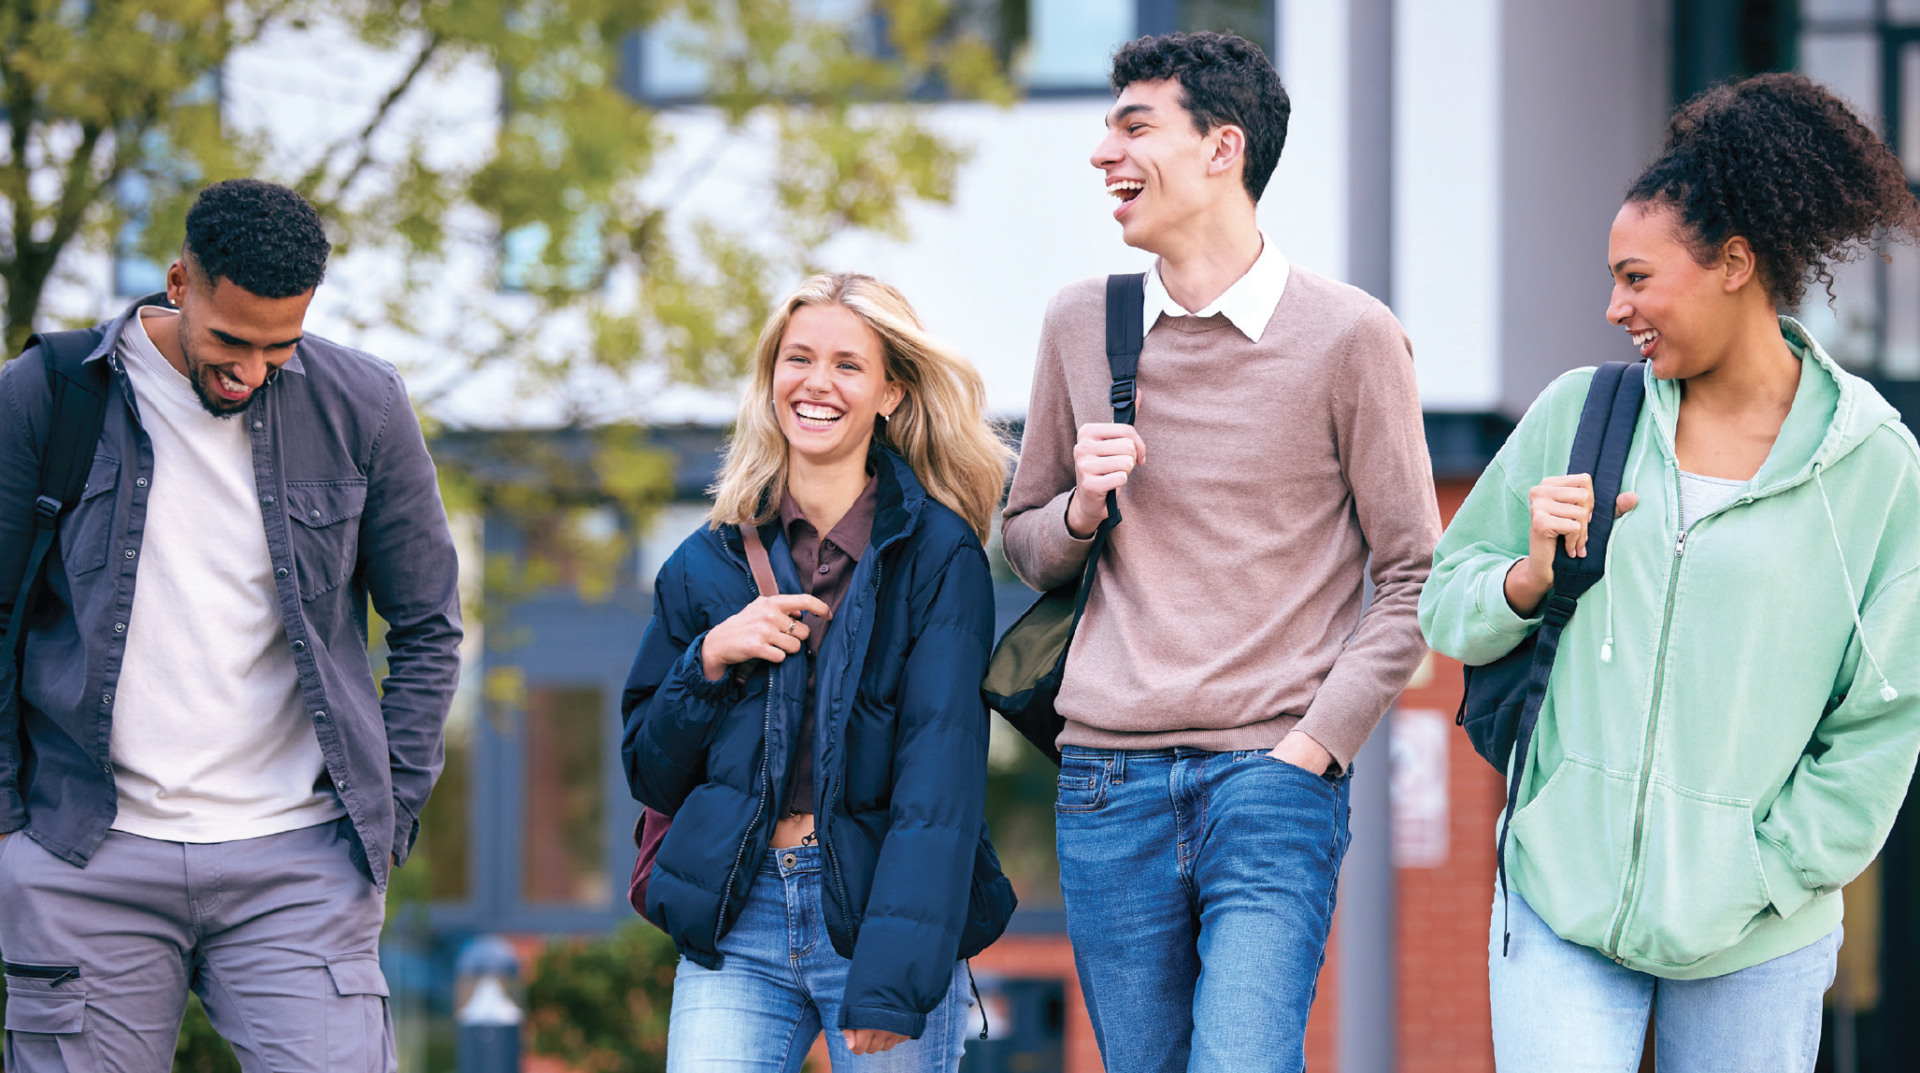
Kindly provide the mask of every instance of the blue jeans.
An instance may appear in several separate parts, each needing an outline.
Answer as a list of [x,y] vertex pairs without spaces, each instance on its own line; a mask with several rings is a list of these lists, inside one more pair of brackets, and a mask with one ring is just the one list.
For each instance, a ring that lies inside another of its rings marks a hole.
[[1348,844],[1348,775],[1329,779],[1254,751],[1214,753],[1188,748],[1116,751],[1065,747],[1056,810],[1061,881],[1079,978],[1107,1070],[1135,1073],[1298,1071],[1304,1068],[1304,1034],[1330,929],[1338,870]]
[[711,971],[683,958],[676,971],[668,1038],[667,1073],[797,1072],[824,1025],[832,1068],[837,1073],[946,1073],[958,1068],[972,1007],[966,963],[956,961],[948,995],[929,1016],[922,1036],[875,1055],[852,1056],[838,1024],[850,961],[834,951],[823,918],[821,850],[815,845],[769,851],[761,863],[739,920],[719,944],[722,967]]
[[1489,975],[1496,1064],[1501,1073],[1626,1073],[1639,1067],[1650,1010],[1653,1015],[1657,1061],[1661,1073],[1811,1073],[1820,1040],[1823,995],[1834,979],[1842,928],[1793,953],[1719,977],[1673,981],[1622,967],[1594,949],[1559,938],[1516,892],[1510,902],[1512,940],[1507,957],[1501,957],[1502,909],[1496,888],[1489,939]]

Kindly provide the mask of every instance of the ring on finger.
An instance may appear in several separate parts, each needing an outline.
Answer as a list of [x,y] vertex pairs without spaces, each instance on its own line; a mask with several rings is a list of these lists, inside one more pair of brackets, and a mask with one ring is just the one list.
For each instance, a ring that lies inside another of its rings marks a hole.
[[789,636],[793,635],[795,626],[798,624],[796,620],[790,620],[783,632]]

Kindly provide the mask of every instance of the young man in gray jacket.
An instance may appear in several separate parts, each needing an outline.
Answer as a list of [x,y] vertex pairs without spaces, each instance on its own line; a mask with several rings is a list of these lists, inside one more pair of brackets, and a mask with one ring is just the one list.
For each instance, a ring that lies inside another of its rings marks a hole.
[[[1043,592],[1077,576],[1114,490],[1125,520],[1114,528],[1068,659],[1057,703],[1066,720],[1056,815],[1061,880],[1080,979],[1107,1068],[1130,1073],[1297,1070],[1347,839],[1349,764],[1425,653],[1414,614],[1440,528],[1409,346],[1391,312],[1362,292],[1290,264],[1257,225],[1254,210],[1283,147],[1290,103],[1273,68],[1254,46],[1226,34],[1175,34],[1132,42],[1115,55],[1107,135],[1094,152],[1127,244],[1159,255],[1147,279],[1136,425],[1114,424],[1105,351],[1105,281],[1087,280],[1060,291],[1047,312],[1019,465],[1004,516],[1004,551],[1017,574]],[[1362,615],[1368,556],[1376,595]]]
[[[420,428],[392,366],[302,331],[330,249],[317,214],[290,189],[239,179],[208,187],[189,212],[181,257],[167,271],[167,286],[106,324],[83,367],[106,389],[105,420],[80,501],[60,522],[39,601],[28,610],[18,684],[0,699],[0,943],[7,988],[5,1068],[16,1073],[99,1069],[151,1073],[168,1070],[189,989],[250,1070],[360,1070],[396,1068],[378,948],[389,869],[405,860],[443,757],[442,727],[457,678],[460,629],[454,549]],[[53,407],[47,365],[33,348],[0,371],[0,623],[20,597]],[[388,623],[389,675],[377,692],[366,652],[368,603]]]

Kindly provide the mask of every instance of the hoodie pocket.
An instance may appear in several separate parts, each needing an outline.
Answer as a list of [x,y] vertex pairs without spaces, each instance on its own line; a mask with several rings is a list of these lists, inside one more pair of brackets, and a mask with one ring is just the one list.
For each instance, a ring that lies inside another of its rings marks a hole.
[[1672,968],[1683,968],[1734,945],[1767,909],[1768,897],[1749,800],[1702,794],[1655,779],[1648,789],[1642,861],[1635,895],[1620,942],[1621,955]]
[[1609,772],[1585,758],[1568,754],[1538,794],[1512,817],[1507,867],[1532,908],[1561,938],[1597,949],[1605,947],[1614,918],[1629,851],[1634,782],[1631,777]]

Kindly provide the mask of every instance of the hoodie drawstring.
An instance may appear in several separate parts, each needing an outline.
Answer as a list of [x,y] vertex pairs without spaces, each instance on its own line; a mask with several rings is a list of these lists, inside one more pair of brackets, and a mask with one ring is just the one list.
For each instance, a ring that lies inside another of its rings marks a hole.
[[[1601,663],[1611,663],[1613,653],[1614,609],[1612,557],[1616,541],[1609,539],[1603,565],[1603,584],[1606,607],[1606,619],[1605,634],[1600,651]],[[1627,479],[1620,491],[1626,491],[1638,486],[1639,469],[1645,458],[1644,444],[1636,442],[1633,446],[1638,452]],[[1616,519],[1615,526],[1620,522]]]
[[1899,692],[1890,683],[1869,645],[1848,568],[1845,560],[1844,549],[1839,537],[1835,520],[1821,474],[1821,466],[1815,465],[1813,478],[1820,493],[1847,591],[1847,603],[1854,619],[1862,650],[1881,681],[1879,695],[1884,702],[1891,702],[1899,698]]
[[982,1023],[982,1029],[978,1038],[984,1041],[989,1038],[989,1028],[986,1009],[983,1002],[971,969],[970,959],[963,959],[963,963],[966,967],[970,988],[972,992],[975,1006],[980,1012]]

